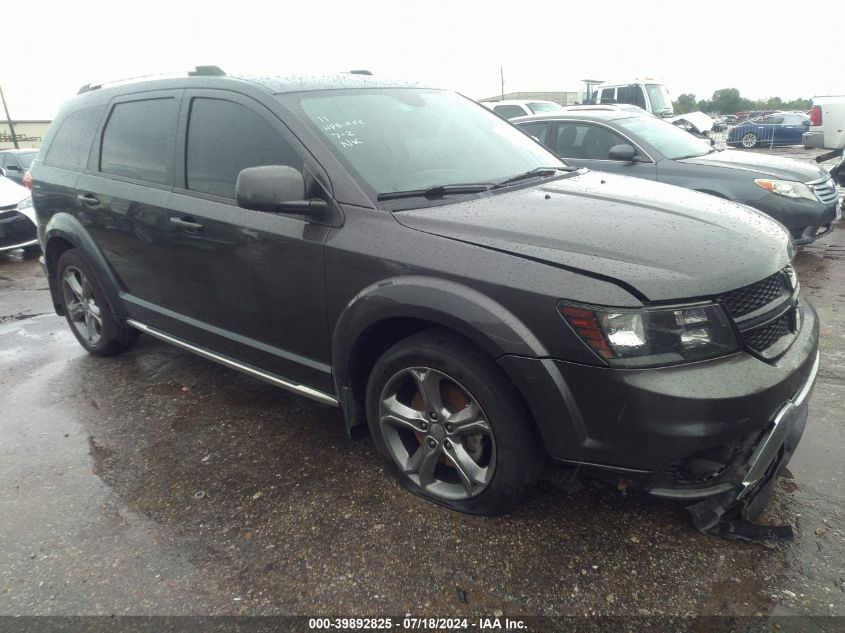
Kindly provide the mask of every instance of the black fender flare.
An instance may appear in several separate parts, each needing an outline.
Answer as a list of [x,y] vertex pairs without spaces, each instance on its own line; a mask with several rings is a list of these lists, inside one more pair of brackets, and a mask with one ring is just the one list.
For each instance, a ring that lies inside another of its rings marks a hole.
[[[337,321],[332,334],[332,365],[336,389],[340,397],[348,431],[365,422],[365,413],[352,396],[354,354],[358,343],[374,328],[392,318],[407,318],[420,319],[448,328],[464,337],[489,355],[514,384],[534,416],[540,434],[546,447],[561,455],[565,452],[560,446],[566,447],[568,456],[576,457],[578,448],[586,438],[586,429],[565,380],[549,357],[549,352],[536,336],[513,312],[480,291],[455,281],[421,276],[399,276],[378,282],[364,288],[348,302]],[[539,402],[535,390],[544,395],[547,402]]]
[[72,244],[74,248],[80,250],[94,270],[99,280],[113,314],[120,316],[127,314],[120,294],[120,285],[116,276],[99,248],[89,233],[77,218],[68,213],[60,212],[52,216],[44,229],[42,243],[44,250],[44,260],[51,294],[57,313],[61,315],[58,284],[55,275],[55,261],[51,254],[50,242],[55,238],[61,238]]
[[347,303],[335,325],[332,336],[332,364],[337,391],[350,384],[352,357],[356,342],[372,327],[391,318],[411,318],[425,320],[441,325],[459,333],[478,346],[494,359],[510,354],[522,356],[541,357],[548,355],[546,349],[521,320],[503,306],[479,291],[454,281],[420,276],[401,276],[380,281],[364,288]]

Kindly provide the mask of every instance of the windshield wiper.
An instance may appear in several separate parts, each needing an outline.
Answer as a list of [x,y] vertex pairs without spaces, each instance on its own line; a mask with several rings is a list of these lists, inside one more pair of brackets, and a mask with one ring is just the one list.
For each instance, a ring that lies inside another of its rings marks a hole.
[[495,184],[490,183],[479,183],[475,184],[463,184],[441,185],[430,187],[425,189],[379,193],[376,200],[381,201],[418,197],[423,197],[429,199],[437,199],[452,194],[466,194],[479,193],[490,190]]
[[506,186],[519,181],[535,177],[549,176],[559,171],[564,172],[574,172],[579,168],[566,166],[542,166],[504,180],[495,185],[497,188]]

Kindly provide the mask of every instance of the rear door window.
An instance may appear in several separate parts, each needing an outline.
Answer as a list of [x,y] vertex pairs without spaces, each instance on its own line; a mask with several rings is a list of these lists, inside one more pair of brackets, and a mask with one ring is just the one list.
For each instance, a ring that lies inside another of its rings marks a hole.
[[549,130],[551,126],[551,122],[533,122],[519,125],[519,128],[529,135],[540,141],[544,145],[548,147],[554,151],[554,146],[549,144]]
[[178,101],[174,98],[160,98],[117,103],[114,107],[103,132],[100,166],[101,172],[161,184],[171,184],[172,162],[175,124],[178,112]]
[[5,153],[0,156],[0,166],[6,168],[10,167],[17,168],[18,164],[14,154],[10,153]]
[[211,98],[194,98],[192,102],[188,129],[186,167],[187,189],[232,199],[234,199],[237,177],[242,170],[250,167],[266,165],[284,165],[303,170],[303,160],[267,119],[246,106],[226,100]]
[[71,170],[80,170],[87,166],[89,155],[96,131],[105,108],[104,106],[80,110],[70,113],[64,118],[49,147],[44,162],[49,165]]
[[502,105],[494,106],[494,111],[501,116],[507,119],[510,119],[528,114],[520,105],[507,104],[509,105]]

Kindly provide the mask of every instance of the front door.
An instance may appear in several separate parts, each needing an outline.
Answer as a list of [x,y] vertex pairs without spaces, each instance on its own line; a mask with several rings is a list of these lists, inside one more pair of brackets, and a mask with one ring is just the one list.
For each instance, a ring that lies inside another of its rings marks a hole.
[[635,162],[610,159],[609,152],[613,146],[625,144],[631,146],[631,142],[604,125],[581,121],[558,121],[555,129],[551,130],[550,143],[555,147],[553,151],[568,163],[580,167],[587,167],[593,170],[609,172],[641,178],[656,179],[656,165],[645,155],[639,156]]
[[182,335],[218,351],[281,376],[331,393],[332,389],[325,303],[323,244],[330,227],[301,216],[260,212],[239,208],[235,202],[235,185],[240,170],[257,165],[288,165],[305,172],[309,196],[330,199],[319,168],[280,121],[270,110],[249,98],[222,91],[198,90],[186,92],[179,127],[175,186],[168,203],[169,254],[162,260],[167,269],[158,274],[167,277],[170,290],[159,308],[165,309]]

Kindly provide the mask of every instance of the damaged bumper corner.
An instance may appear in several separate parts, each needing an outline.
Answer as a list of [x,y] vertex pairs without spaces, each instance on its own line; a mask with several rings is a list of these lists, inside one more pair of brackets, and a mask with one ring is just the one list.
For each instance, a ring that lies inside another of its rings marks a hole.
[[760,526],[751,522],[766,506],[776,478],[787,465],[801,438],[807,419],[809,397],[814,387],[819,367],[819,356],[817,351],[812,369],[805,382],[795,396],[786,402],[776,414],[769,429],[756,446],[748,460],[739,484],[730,488],[722,483],[723,490],[710,490],[707,498],[687,507],[695,527],[702,533],[755,541],[770,540],[792,540],[792,526]]

